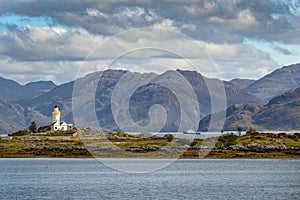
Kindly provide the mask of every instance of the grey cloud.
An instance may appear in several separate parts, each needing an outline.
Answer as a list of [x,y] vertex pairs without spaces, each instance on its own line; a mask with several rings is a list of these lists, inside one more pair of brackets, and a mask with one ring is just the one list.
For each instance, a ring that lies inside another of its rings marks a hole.
[[285,55],[292,55],[293,53],[287,49],[281,47],[276,45],[272,45],[272,48],[278,52]]
[[[81,27],[91,32],[91,33],[109,35],[132,28],[151,26],[166,19],[174,20],[175,24],[179,29],[185,24],[193,24],[196,28],[192,30],[182,29],[182,31],[197,39],[220,43],[229,42],[242,42],[244,37],[257,38],[268,40],[276,40],[291,43],[298,42],[298,36],[300,32],[298,24],[300,20],[299,16],[294,15],[292,10],[299,9],[299,4],[295,3],[293,4],[280,1],[263,0],[257,1],[251,0],[229,1],[230,0],[222,1],[217,0],[211,1],[206,0],[198,1],[171,1],[167,0],[159,2],[155,1],[75,1],[68,0],[64,1],[31,1],[26,3],[2,1],[0,4],[0,13],[7,13],[7,12],[31,16],[50,16],[54,22],[74,27]],[[253,24],[247,24],[246,16],[240,15],[242,11],[249,12],[247,17],[253,17]],[[89,15],[88,10],[99,11],[94,15]],[[140,15],[136,14],[141,11]],[[216,19],[213,22],[212,18]]]

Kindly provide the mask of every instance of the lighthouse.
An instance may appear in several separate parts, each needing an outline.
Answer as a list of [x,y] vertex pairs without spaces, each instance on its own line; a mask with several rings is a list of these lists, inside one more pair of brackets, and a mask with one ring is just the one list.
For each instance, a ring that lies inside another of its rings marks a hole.
[[57,123],[56,122],[60,123],[60,112],[57,105],[56,106],[55,104],[54,109],[52,113],[53,119],[53,123]]
[[60,130],[65,131],[72,127],[72,124],[67,124],[66,122],[62,121],[61,120],[61,111],[60,113],[59,109],[57,105],[55,105],[52,113],[52,118],[53,122],[51,126],[51,130],[57,131]]

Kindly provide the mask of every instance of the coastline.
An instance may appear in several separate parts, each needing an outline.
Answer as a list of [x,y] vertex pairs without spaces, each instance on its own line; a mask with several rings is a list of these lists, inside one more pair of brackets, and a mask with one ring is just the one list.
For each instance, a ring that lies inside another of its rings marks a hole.
[[213,148],[207,151],[203,150],[203,139],[195,139],[194,141],[175,138],[159,137],[154,137],[140,138],[124,133],[110,133],[105,136],[105,138],[89,139],[88,144],[77,136],[8,136],[0,138],[0,158],[96,158],[157,158],[165,159],[163,158],[196,159],[206,158],[217,159],[230,159],[234,158],[257,159],[261,158],[276,159],[300,159],[300,147],[299,134],[294,134],[290,135],[284,134],[258,133],[252,133],[241,136],[230,135],[226,135],[219,137]]

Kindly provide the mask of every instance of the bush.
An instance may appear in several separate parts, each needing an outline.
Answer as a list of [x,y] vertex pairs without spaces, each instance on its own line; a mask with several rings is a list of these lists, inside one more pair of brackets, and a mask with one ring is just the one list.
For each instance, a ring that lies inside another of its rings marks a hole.
[[42,126],[38,128],[38,132],[41,132],[39,133],[44,132],[51,131],[51,126]]
[[28,135],[31,133],[29,131],[25,130],[19,130],[19,131],[12,133],[8,134],[8,136],[19,136]]
[[171,142],[174,138],[175,137],[171,134],[166,134],[165,137],[168,142]]
[[239,137],[233,133],[229,133],[219,137],[218,146],[228,147],[235,144],[236,140]]
[[198,143],[198,142],[194,140],[193,142],[192,140],[192,144],[191,142],[190,147],[193,147],[197,145]]

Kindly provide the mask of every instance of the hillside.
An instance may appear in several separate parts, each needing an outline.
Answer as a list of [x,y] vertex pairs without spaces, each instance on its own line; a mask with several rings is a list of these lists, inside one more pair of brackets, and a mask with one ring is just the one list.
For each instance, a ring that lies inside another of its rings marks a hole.
[[0,120],[0,129],[1,133],[5,133],[17,131],[19,129],[25,127],[23,127],[25,123],[24,110],[20,105],[12,103],[4,99],[0,98],[0,113],[1,111]]
[[243,90],[252,95],[257,97],[266,103],[274,97],[282,94],[288,91],[293,90],[299,87],[300,87],[300,64],[293,64],[295,65],[286,66],[276,70],[260,79],[251,84]]
[[244,79],[236,78],[231,80],[228,82],[232,83],[238,87],[242,89],[244,89],[255,82],[257,80],[249,79]]
[[0,97],[7,100],[12,101],[16,101],[26,99],[31,99],[51,90],[52,89],[56,86],[53,82],[49,81],[41,81],[37,82],[29,83],[25,85],[21,85],[15,81],[1,77],[0,78]]
[[[295,90],[286,93],[270,100],[269,103],[264,106],[260,106],[253,104],[243,104],[230,106],[226,111],[226,116],[224,130],[237,130],[238,126],[245,130],[249,128],[250,126],[258,130],[296,130],[300,129],[300,87]],[[199,129],[203,131],[207,130],[211,115],[208,115],[200,121],[199,125]],[[220,116],[220,113],[215,113],[214,116],[217,117]],[[219,122],[222,119],[218,118]]]
[[51,90],[57,86],[51,81],[38,81],[36,82],[31,82],[26,84],[25,87],[35,92],[34,97],[38,96],[42,94],[50,91]]

